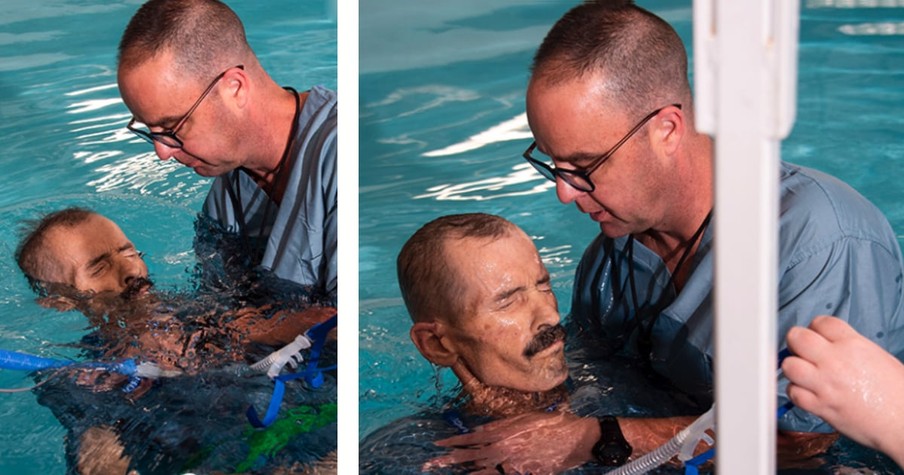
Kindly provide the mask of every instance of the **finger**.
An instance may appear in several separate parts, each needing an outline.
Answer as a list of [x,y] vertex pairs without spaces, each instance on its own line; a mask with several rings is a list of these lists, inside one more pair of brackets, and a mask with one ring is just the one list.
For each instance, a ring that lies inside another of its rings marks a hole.
[[802,358],[795,356],[790,356],[782,362],[782,370],[785,377],[793,384],[807,389],[811,391],[819,387],[818,374],[818,368],[812,363]]
[[808,389],[792,383],[787,388],[787,394],[791,401],[798,407],[806,411],[813,413],[818,416],[822,417],[820,409],[821,407],[820,401],[817,395]]
[[468,449],[455,449],[450,454],[455,463],[462,464],[469,464],[473,468],[487,468],[494,467],[505,461],[505,454],[492,447]]
[[810,324],[810,328],[828,341],[833,342],[849,338],[857,335],[857,332],[845,321],[833,316],[817,316]]
[[799,357],[818,365],[818,361],[822,359],[826,354],[831,352],[831,345],[829,341],[816,332],[808,328],[800,327],[793,327],[788,332],[786,337],[789,348],[793,354]]

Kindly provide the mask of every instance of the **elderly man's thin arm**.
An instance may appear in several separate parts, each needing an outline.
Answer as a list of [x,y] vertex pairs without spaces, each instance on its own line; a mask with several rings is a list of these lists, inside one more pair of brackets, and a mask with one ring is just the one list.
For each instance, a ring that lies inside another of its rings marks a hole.
[[274,346],[282,345],[292,342],[295,338],[313,326],[326,320],[336,314],[336,309],[332,307],[323,307],[315,306],[303,310],[281,311],[268,318],[264,317],[261,312],[249,311],[231,321],[227,324],[230,328],[239,332],[247,337],[249,341]]
[[[473,432],[439,441],[437,445],[453,448],[451,452],[428,463],[427,468],[457,464],[474,464],[482,468],[492,468],[499,464],[522,472],[529,471],[536,473],[555,473],[593,461],[592,447],[600,438],[600,427],[597,419],[590,417],[583,418],[569,413],[534,413],[494,422],[477,428]],[[682,429],[692,423],[695,416],[657,419],[619,419],[624,436],[634,449],[630,459],[635,459],[663,445]],[[707,448],[702,443],[695,452],[700,453]],[[549,440],[556,440],[557,444],[549,444]]]
[[[451,448],[450,452],[426,463],[425,470],[456,464],[466,464],[480,468],[508,467],[514,470],[538,473],[555,473],[594,461],[591,449],[600,437],[600,429],[597,420],[591,417],[584,418],[568,413],[532,413],[490,423],[476,428],[472,432],[435,442],[440,446]],[[664,418],[618,418],[625,439],[634,447],[630,460],[638,458],[660,447],[695,420],[694,416]],[[801,467],[812,461],[813,456],[825,452],[838,436],[831,434],[794,433],[779,432],[778,443],[779,467]],[[695,449],[696,456],[709,448],[702,442]],[[557,440],[557,444],[549,444],[549,440]]]
[[[693,417],[675,417],[662,419],[619,418],[620,425],[626,439],[634,448],[632,459],[652,451],[664,444],[693,421]],[[819,433],[777,431],[777,450],[778,468],[793,468],[804,467],[812,462],[813,457],[825,453],[838,437],[836,433],[823,434]],[[700,455],[707,447],[700,443],[694,453]]]

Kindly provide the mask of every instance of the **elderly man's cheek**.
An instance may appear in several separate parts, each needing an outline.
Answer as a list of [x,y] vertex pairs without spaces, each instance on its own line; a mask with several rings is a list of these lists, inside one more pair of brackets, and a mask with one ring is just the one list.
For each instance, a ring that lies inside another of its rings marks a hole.
[[471,338],[483,345],[497,346],[503,343],[506,345],[523,345],[530,341],[532,337],[529,330],[510,321],[501,320],[493,323],[481,326],[478,331],[471,335]]

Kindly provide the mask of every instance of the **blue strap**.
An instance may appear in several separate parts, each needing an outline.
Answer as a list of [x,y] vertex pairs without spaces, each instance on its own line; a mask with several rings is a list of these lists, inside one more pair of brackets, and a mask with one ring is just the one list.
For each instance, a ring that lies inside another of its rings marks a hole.
[[699,475],[699,467],[714,457],[715,453],[715,448],[710,448],[710,449],[691,459],[685,462],[685,475]]
[[246,412],[249,421],[253,427],[260,428],[267,427],[275,421],[285,392],[285,381],[298,378],[304,376],[300,373],[292,373],[294,374],[281,375],[275,378],[275,387],[267,411],[262,421],[253,406],[249,406]]
[[305,372],[305,381],[314,388],[319,388],[323,383],[323,378],[322,371],[317,369],[317,365],[322,350],[324,346],[329,332],[337,326],[338,313],[329,319],[319,323],[308,330],[305,333],[313,342],[309,355],[308,363]]
[[794,406],[793,402],[789,401],[778,408],[777,413],[777,419],[781,419],[788,411],[794,407]]
[[[260,419],[257,412],[253,406],[249,406],[246,415],[253,427],[260,428],[267,427],[275,421],[285,392],[285,382],[296,379],[305,378],[307,381],[311,376],[311,371],[307,370],[299,372],[281,375],[274,379],[275,387],[268,408],[263,419]],[[313,368],[318,373],[323,371],[336,369],[336,365],[322,368]]]
[[309,356],[309,362],[303,371],[278,376],[274,380],[274,390],[267,410],[263,419],[259,418],[257,411],[251,406],[246,410],[246,415],[251,425],[256,428],[263,428],[269,426],[277,419],[278,413],[285,391],[285,382],[302,378],[313,388],[319,388],[323,383],[323,371],[336,369],[336,365],[321,368],[317,366],[322,349],[325,344],[329,331],[336,327],[338,314],[310,328],[305,333],[313,342]]

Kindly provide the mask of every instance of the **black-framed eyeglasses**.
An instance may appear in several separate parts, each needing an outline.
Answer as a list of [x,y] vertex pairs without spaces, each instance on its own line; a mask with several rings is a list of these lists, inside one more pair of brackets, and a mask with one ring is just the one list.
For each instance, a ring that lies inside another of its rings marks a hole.
[[191,107],[186,114],[182,116],[173,128],[168,129],[158,132],[151,131],[146,125],[140,122],[133,116],[126,128],[151,144],[157,142],[171,148],[182,149],[184,145],[181,139],[177,137],[177,133],[197,108],[213,89],[216,84],[223,78],[228,71],[234,68],[244,69],[244,65],[238,65],[227,69],[222,72],[215,77],[197,100]]
[[606,161],[626,142],[649,121],[667,107],[672,106],[681,109],[681,104],[671,104],[655,110],[646,116],[639,122],[619,141],[608,151],[594,159],[589,166],[583,169],[570,169],[560,168],[533,157],[531,153],[536,150],[537,145],[535,140],[522,155],[542,176],[552,181],[560,178],[570,186],[577,190],[589,193],[595,191],[595,186],[589,176]]

